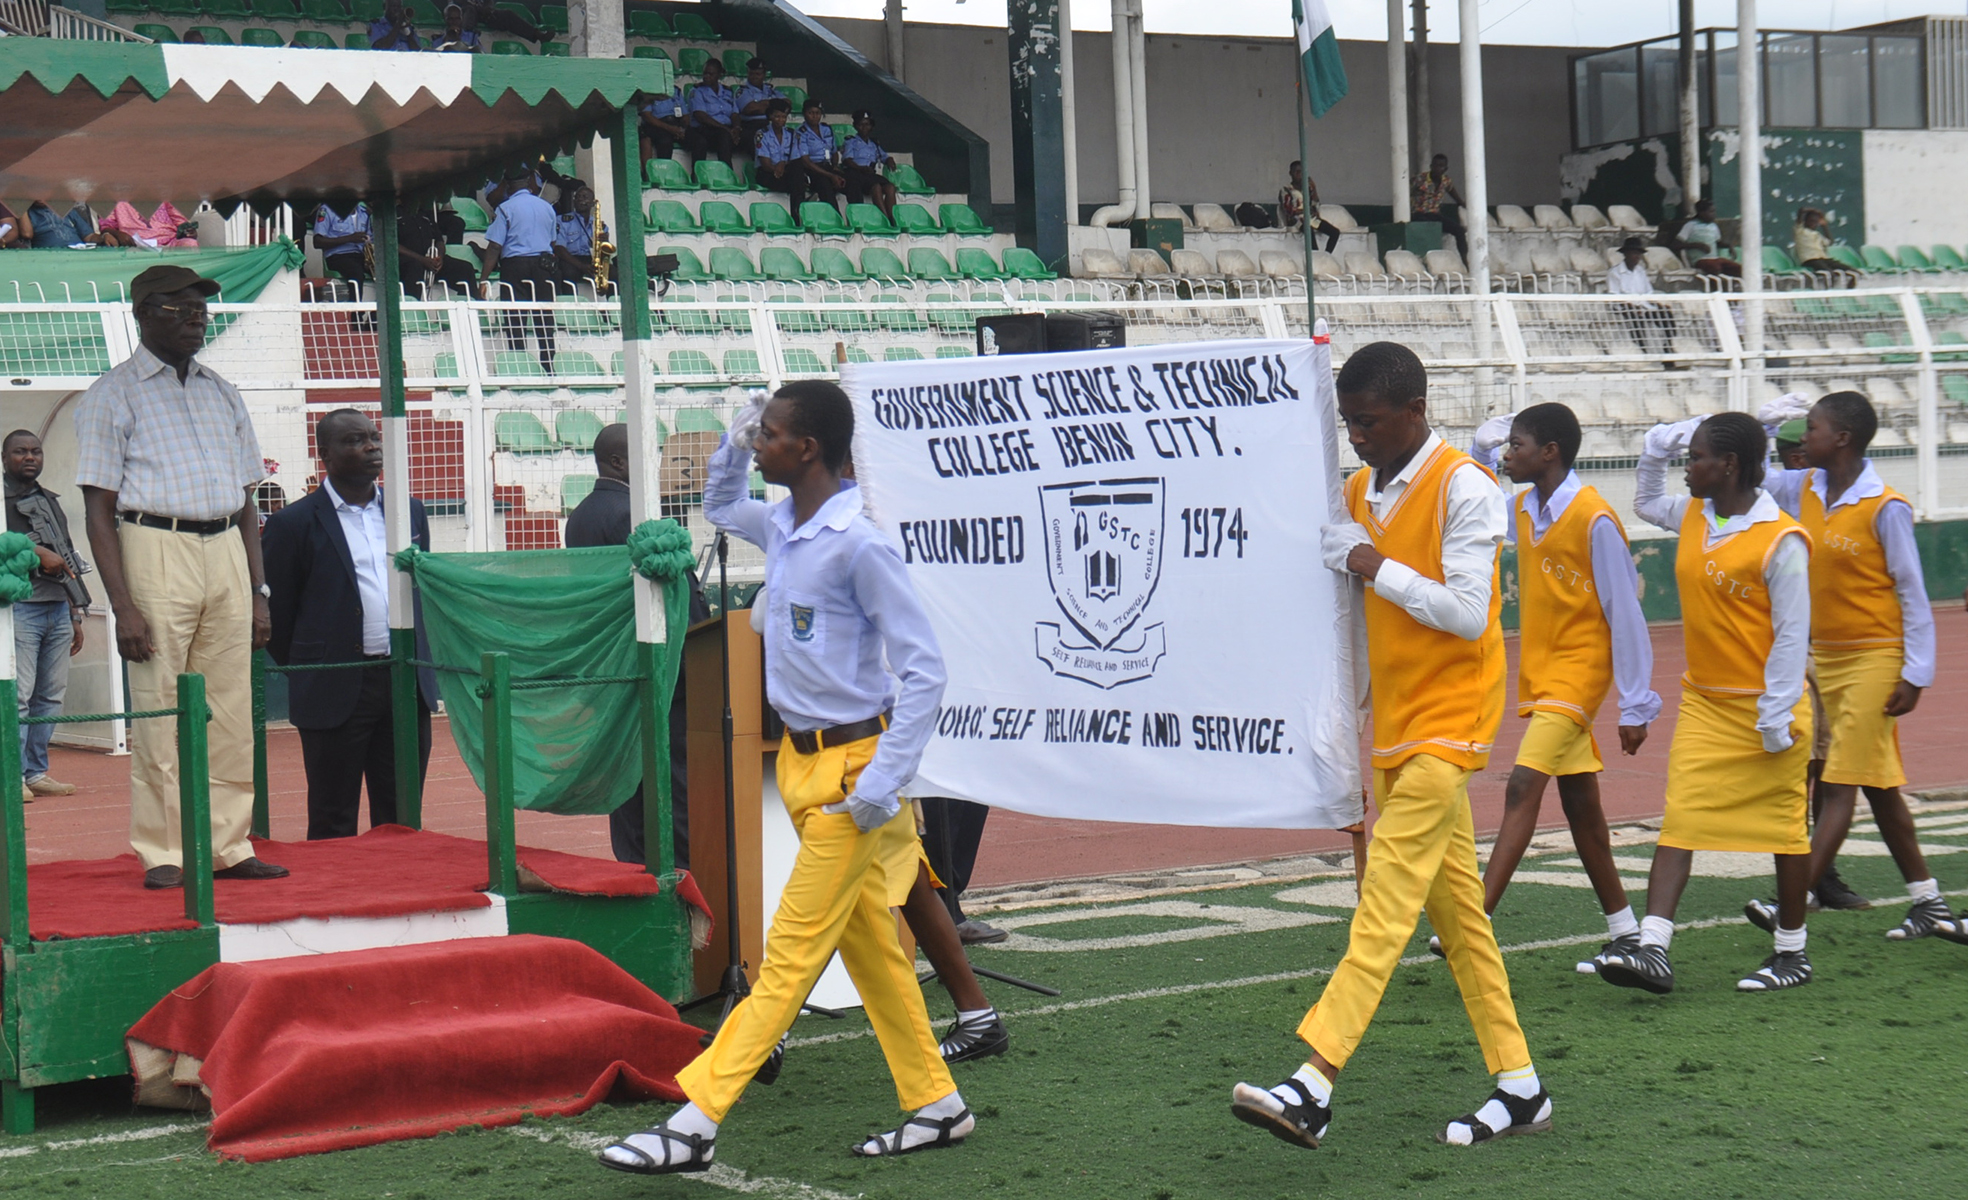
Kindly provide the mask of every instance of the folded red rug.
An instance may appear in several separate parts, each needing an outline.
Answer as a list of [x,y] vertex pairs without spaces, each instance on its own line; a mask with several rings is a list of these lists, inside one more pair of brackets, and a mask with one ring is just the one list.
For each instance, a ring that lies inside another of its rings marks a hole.
[[679,1020],[670,1005],[599,953],[572,940],[522,935],[214,966],[172,992],[128,1032],[140,1100],[155,1103],[158,1092],[203,1090],[214,1112],[208,1142],[219,1153],[256,1162],[430,1135],[466,1126],[512,1124],[528,1116],[582,1113],[618,1087],[639,1098],[682,1099],[674,1073],[697,1055],[700,1030]]

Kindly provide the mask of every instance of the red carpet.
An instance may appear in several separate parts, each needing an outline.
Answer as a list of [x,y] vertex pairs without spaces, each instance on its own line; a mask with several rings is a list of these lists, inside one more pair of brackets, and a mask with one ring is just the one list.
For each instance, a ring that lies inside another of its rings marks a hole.
[[[273,923],[303,917],[376,917],[487,906],[488,871],[485,842],[385,825],[351,839],[287,843],[255,840],[256,853],[267,861],[291,868],[289,878],[265,881],[214,880],[217,921],[228,924]],[[37,864],[29,866],[30,928],[33,939],[92,937],[193,927],[184,917],[181,891],[143,889],[142,872],[133,854],[107,860]],[[637,865],[521,847],[517,855],[523,872],[547,890],[606,896],[651,895],[659,890],[658,880]],[[678,894],[694,907],[708,911],[694,881],[685,876]]]
[[699,1029],[679,1021],[672,1006],[595,951],[568,940],[520,935],[211,967],[166,997],[128,1034],[141,1089],[172,1077],[202,1086],[212,1101],[210,1145],[221,1154],[260,1161],[433,1135],[463,1126],[513,1124],[527,1114],[566,1115],[583,1112],[618,1087],[638,1098],[682,1099],[673,1075],[698,1053]]

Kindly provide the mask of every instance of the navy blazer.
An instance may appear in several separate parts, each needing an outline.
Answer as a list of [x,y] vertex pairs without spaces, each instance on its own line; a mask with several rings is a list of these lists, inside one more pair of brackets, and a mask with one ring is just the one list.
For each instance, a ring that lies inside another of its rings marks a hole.
[[[276,663],[358,662],[363,659],[363,612],[353,561],[342,526],[324,485],[269,517],[261,534],[265,574],[270,590],[272,633],[267,649]],[[290,722],[299,729],[339,728],[352,715],[361,689],[360,671],[299,672],[288,676]],[[427,518],[421,501],[411,498],[411,527],[414,543],[428,552],[430,542]],[[425,705],[435,712],[439,697],[435,672],[420,667],[417,678]],[[416,655],[420,660],[431,661],[419,594],[415,602]]]

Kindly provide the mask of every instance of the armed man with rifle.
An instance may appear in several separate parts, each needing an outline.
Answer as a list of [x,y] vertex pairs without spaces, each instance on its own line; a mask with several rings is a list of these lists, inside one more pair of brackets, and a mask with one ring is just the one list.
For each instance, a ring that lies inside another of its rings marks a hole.
[[[22,717],[58,715],[61,709],[68,677],[68,660],[83,647],[83,616],[91,597],[79,577],[90,569],[75,551],[57,494],[39,486],[45,456],[40,438],[28,430],[14,430],[0,442],[0,459],[4,464],[7,531],[22,533],[33,541],[41,563],[32,576],[33,591],[28,601],[14,605],[19,713]],[[48,750],[53,730],[51,725],[24,726],[22,734],[22,765],[26,791],[35,797],[71,795],[77,788],[48,776]]]

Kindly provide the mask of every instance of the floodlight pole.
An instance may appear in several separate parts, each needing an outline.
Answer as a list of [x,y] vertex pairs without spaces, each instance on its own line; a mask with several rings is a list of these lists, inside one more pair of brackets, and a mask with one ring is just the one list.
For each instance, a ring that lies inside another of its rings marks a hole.
[[375,245],[376,333],[384,450],[384,514],[390,560],[388,606],[393,740],[398,822],[413,829],[421,828],[422,767],[413,578],[408,572],[394,567],[394,556],[412,544],[409,474],[409,441],[402,346],[401,283],[398,225],[398,196],[386,192],[371,209],[371,227]]

